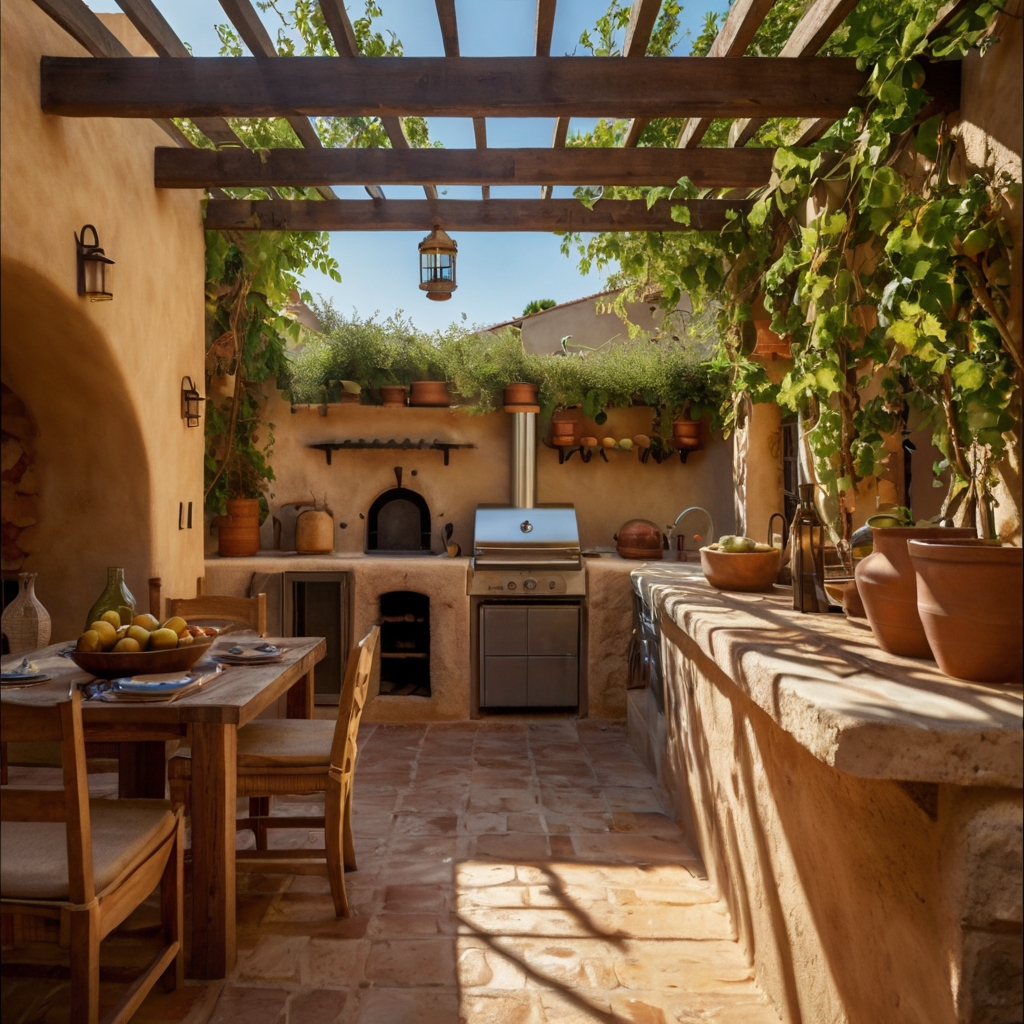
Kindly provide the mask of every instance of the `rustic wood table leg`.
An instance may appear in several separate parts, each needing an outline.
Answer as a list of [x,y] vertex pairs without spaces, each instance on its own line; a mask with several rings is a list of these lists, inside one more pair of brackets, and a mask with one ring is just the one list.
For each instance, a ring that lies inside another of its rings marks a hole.
[[120,798],[141,798],[164,799],[166,790],[166,746],[164,741],[147,741],[143,742],[123,742],[119,745],[118,793]]
[[314,672],[312,668],[304,677],[296,682],[287,692],[287,718],[301,718],[310,719],[314,717]]
[[195,723],[191,726],[192,772],[192,848],[193,893],[191,977],[209,979],[226,977],[236,963],[235,829],[237,732],[234,725]]

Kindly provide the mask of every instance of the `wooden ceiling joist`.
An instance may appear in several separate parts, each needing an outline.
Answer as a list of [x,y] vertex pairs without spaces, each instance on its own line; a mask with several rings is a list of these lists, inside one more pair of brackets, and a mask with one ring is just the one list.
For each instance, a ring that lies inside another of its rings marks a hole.
[[647,58],[641,61],[599,60],[591,58],[364,58],[354,61],[318,57],[149,59],[42,57],[41,62],[42,110],[53,115],[93,117],[237,116],[242,117],[295,116],[632,117],[842,116],[856,101],[867,77],[850,58]]
[[[708,57],[740,57],[745,53],[756,33],[773,4],[775,0],[735,0],[722,27],[708,52]],[[711,125],[712,118],[690,118],[684,127],[677,142],[679,148],[692,148],[697,146]]]
[[[89,8],[82,0],[35,0],[37,6],[62,28],[95,58],[108,58],[127,59],[131,57],[130,52]],[[189,148],[194,145],[169,118],[154,118],[155,123],[179,146]]]
[[[691,200],[681,204],[660,200],[649,209],[645,201],[608,200],[598,202],[591,211],[576,199],[543,200],[435,201],[393,199],[381,204],[365,200],[338,200],[321,202],[273,200],[266,201],[212,200],[206,204],[206,229],[232,230],[345,231],[429,231],[438,226],[448,231],[566,232],[719,230],[726,224],[726,212],[731,209],[746,209],[744,201]],[[672,219],[672,206],[688,206],[691,222],[688,227]]]
[[[813,57],[856,5],[859,0],[812,0],[776,59]],[[766,119],[754,117],[737,120],[730,126],[728,145],[732,147],[741,147],[754,136]],[[798,115],[792,114],[780,116],[828,117],[824,114],[812,115]]]
[[325,149],[321,150],[277,149],[256,153],[245,149],[180,151],[171,147],[155,150],[155,184],[161,188],[238,187],[314,187],[320,185],[362,185],[369,181],[385,184],[516,185],[554,184],[574,185],[672,186],[684,175],[700,188],[757,188],[769,183],[774,149],[750,149],[737,152],[723,149],[684,150],[646,147],[633,151],[616,148],[520,149],[488,149],[483,146],[477,149]]

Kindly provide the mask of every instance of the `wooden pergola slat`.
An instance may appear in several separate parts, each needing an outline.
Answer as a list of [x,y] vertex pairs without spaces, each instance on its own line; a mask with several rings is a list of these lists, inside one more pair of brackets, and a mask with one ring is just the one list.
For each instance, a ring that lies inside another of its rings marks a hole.
[[[35,0],[37,6],[92,55],[92,59],[131,59],[130,52],[88,7],[82,0]],[[152,119],[179,146],[190,148],[194,145],[169,118],[157,117]]]
[[[776,59],[813,57],[856,5],[859,0],[813,0],[799,21]],[[767,118],[742,118],[730,126],[728,145],[732,147],[740,147],[750,140]],[[824,114],[800,116],[820,118],[828,116]],[[771,115],[776,116],[798,116],[791,113],[787,115]]]
[[[366,200],[336,200],[320,202],[277,200],[212,200],[207,203],[205,227],[210,230],[367,231],[429,231],[438,226],[450,231],[567,232],[720,230],[726,223],[728,210],[744,210],[750,205],[744,201],[692,200],[677,204],[661,199],[649,209],[645,201],[608,200],[598,202],[591,211],[576,199],[460,201],[390,200],[381,204]],[[691,224],[687,226],[672,220],[672,207],[682,205],[690,210]]]
[[41,106],[46,113],[79,117],[282,116],[629,117],[842,116],[857,100],[867,77],[850,58],[654,58],[632,61],[585,58],[361,58],[358,62],[321,57],[151,59],[126,57],[122,59],[50,57],[41,58]]
[[326,149],[316,150],[278,149],[257,153],[243,149],[181,151],[170,147],[155,150],[155,184],[160,188],[237,187],[314,187],[320,185],[361,185],[372,181],[384,184],[487,185],[530,185],[541,184],[575,185],[672,186],[685,174],[699,187],[755,189],[769,183],[774,149],[731,151],[723,149],[684,150],[648,147],[632,150],[615,148],[523,149],[487,149],[485,138],[478,149]]
[[[661,6],[662,0],[634,0],[632,7],[624,41],[622,53],[623,57],[644,57],[646,52]],[[648,119],[634,117],[630,120],[623,145],[628,148],[636,147],[645,127],[649,123]]]
[[[712,57],[739,57],[745,53],[757,31],[773,4],[775,0],[737,0],[730,8],[726,20],[715,39],[707,56]],[[680,148],[691,148],[697,146],[711,125],[712,118],[691,118],[686,123],[676,144]]]
[[537,0],[536,23],[535,35],[536,39],[535,48],[535,55],[542,57],[550,56],[550,52],[556,8],[556,0]]

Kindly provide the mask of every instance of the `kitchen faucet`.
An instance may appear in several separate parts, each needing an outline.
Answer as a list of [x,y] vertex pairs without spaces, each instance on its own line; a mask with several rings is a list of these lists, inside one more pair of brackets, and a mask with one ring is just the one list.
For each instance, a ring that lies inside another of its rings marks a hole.
[[[707,543],[711,543],[714,539],[714,529],[712,516],[706,509],[700,506],[690,506],[681,512],[676,518],[674,522],[669,528],[668,539],[669,549],[672,550],[672,540],[679,525],[685,517],[694,512],[700,512],[705,516],[708,522],[708,530]],[[680,549],[680,560],[686,561],[686,554],[685,549]]]

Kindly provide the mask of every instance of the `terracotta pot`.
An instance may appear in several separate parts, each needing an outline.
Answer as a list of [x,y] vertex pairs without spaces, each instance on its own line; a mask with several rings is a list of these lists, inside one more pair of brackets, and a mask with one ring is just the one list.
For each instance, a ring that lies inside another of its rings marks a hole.
[[753,320],[756,330],[756,343],[751,356],[770,359],[783,358],[792,358],[791,345],[791,339],[787,336],[780,336],[770,329],[771,320]]
[[648,560],[660,560],[663,556],[663,541],[661,529],[653,522],[641,518],[627,521],[614,536],[617,551],[620,556],[627,559]]
[[431,407],[448,407],[452,403],[446,381],[416,381],[411,384],[409,402],[409,406]]
[[1000,546],[980,541],[972,543],[914,541],[907,546],[916,576],[917,606],[924,630],[939,667],[947,675],[979,682],[1021,682],[1022,670],[1022,576],[1024,552],[1018,547]]
[[701,564],[706,578],[711,585],[719,590],[747,592],[769,590],[776,583],[781,563],[781,549],[774,549],[770,552],[753,552],[735,553],[711,550],[705,547],[700,549]]
[[334,519],[328,512],[322,510],[308,509],[298,515],[295,528],[295,547],[298,554],[325,554],[334,552]]
[[512,405],[523,405],[534,406],[538,404],[539,385],[518,382],[508,384],[503,390],[503,404],[507,406]]
[[680,440],[695,441],[699,444],[701,439],[701,425],[699,420],[695,421],[686,418],[674,420],[672,424],[673,437]]
[[582,423],[582,411],[576,407],[571,408],[556,410],[552,415],[550,431],[550,438],[553,445],[562,447],[576,445],[579,441]]
[[227,515],[218,517],[216,521],[218,527],[219,541],[218,553],[225,557],[241,557],[256,555],[260,549],[260,538],[259,503],[258,499],[227,499]]
[[855,569],[857,589],[876,640],[882,649],[890,654],[923,658],[931,658],[931,650],[918,613],[916,580],[907,545],[912,540],[949,539],[968,539],[974,537],[974,530],[937,527],[902,527],[880,528],[872,527],[873,552],[858,563]]
[[380,393],[383,407],[405,407],[407,403],[407,389],[401,385],[385,385],[380,387]]

